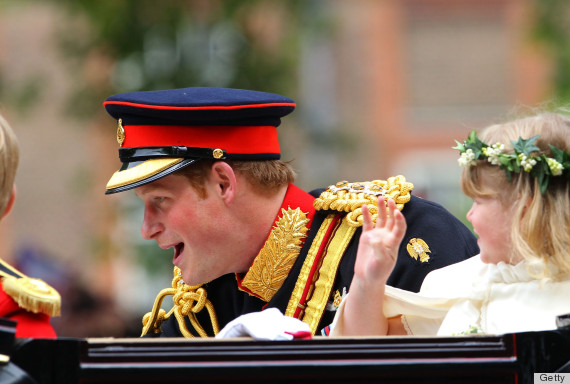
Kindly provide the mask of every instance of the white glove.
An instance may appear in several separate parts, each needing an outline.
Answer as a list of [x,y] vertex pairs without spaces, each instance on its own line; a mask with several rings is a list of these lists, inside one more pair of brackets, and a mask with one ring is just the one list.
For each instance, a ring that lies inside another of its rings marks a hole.
[[218,338],[252,337],[261,340],[291,340],[297,338],[309,339],[312,334],[309,325],[293,317],[284,316],[277,308],[269,308],[260,312],[255,312],[243,315],[229,322],[215,337]]

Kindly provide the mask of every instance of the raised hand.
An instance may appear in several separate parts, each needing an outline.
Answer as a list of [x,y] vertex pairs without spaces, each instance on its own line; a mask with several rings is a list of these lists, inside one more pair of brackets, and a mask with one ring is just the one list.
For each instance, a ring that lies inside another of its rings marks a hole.
[[407,228],[404,216],[397,208],[395,202],[390,198],[386,204],[383,198],[379,196],[378,205],[378,217],[374,226],[369,208],[363,205],[363,231],[359,241],[355,266],[355,273],[347,296],[345,300],[345,306],[337,325],[337,334],[349,336],[399,334],[406,333],[399,319],[386,319],[383,310],[383,303],[387,279],[390,275],[395,265],[399,247]]
[[365,286],[375,285],[379,284],[384,285],[393,269],[395,265],[399,247],[404,235],[406,231],[406,224],[404,216],[397,208],[394,200],[390,199],[385,203],[383,197],[379,197],[378,202],[378,215],[375,226],[373,223],[371,214],[367,206],[362,206],[363,216],[363,231],[360,238],[355,268],[355,278],[359,280]]

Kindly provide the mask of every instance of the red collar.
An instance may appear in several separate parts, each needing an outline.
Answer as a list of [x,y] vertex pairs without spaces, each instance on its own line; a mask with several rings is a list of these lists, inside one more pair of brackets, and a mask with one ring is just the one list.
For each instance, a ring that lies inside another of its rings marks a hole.
[[299,207],[303,212],[307,213],[307,217],[311,221],[307,224],[307,228],[310,228],[316,209],[313,206],[313,202],[315,199],[313,196],[294,185],[290,184],[288,188],[282,204],[275,221],[276,222],[281,218],[282,212],[282,208],[286,210],[290,208],[294,208]]

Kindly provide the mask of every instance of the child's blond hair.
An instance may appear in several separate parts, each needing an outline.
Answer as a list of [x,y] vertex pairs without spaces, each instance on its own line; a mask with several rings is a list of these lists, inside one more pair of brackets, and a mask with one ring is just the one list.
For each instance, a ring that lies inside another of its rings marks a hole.
[[17,138],[7,121],[0,115],[0,219],[5,211],[12,194],[19,158],[19,151]]
[[[511,261],[515,255],[521,257],[528,261],[534,276],[541,278],[549,278],[558,275],[570,275],[570,194],[568,177],[551,177],[546,193],[542,194],[537,179],[530,176],[528,172],[512,173],[511,183],[507,178],[504,170],[490,163],[485,159],[477,160],[477,166],[464,169],[461,178],[461,188],[468,197],[495,197],[500,200],[505,209],[509,209],[513,216],[511,232],[511,239],[504,239],[511,242]],[[481,140],[489,145],[496,143],[504,143],[506,153],[513,153],[512,141],[516,141],[520,138],[527,139],[540,134],[536,144],[547,157],[554,157],[548,144],[570,153],[570,118],[558,113],[547,112],[512,121],[504,124],[498,124],[487,127],[479,136]],[[547,267],[547,261],[551,262],[556,268]]]

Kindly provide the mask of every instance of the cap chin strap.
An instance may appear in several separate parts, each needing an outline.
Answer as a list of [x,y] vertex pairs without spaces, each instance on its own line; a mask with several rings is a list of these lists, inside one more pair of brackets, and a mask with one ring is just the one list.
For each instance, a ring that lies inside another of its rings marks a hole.
[[170,146],[168,147],[143,147],[121,148],[119,150],[119,158],[123,163],[147,160],[154,158],[160,158],[164,157],[169,158],[194,158],[225,159],[227,154],[225,150],[217,148],[204,148],[196,147],[174,146]]

